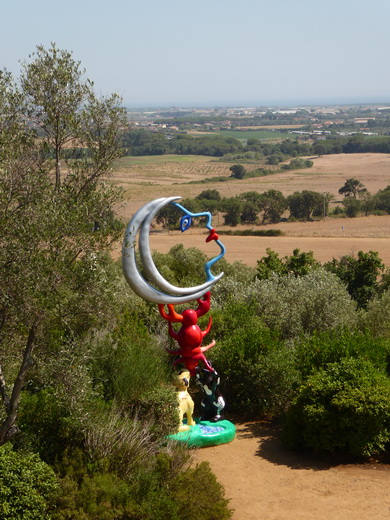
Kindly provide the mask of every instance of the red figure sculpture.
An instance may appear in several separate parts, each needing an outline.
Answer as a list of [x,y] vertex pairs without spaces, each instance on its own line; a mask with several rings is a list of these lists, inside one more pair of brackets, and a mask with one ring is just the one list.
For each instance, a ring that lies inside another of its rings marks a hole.
[[[210,308],[210,292],[206,292],[203,299],[197,299],[198,305],[197,309],[190,309],[184,310],[182,314],[177,313],[172,304],[168,304],[168,314],[166,314],[164,304],[158,305],[161,316],[169,322],[169,335],[178,342],[180,349],[166,349],[170,354],[180,356],[174,363],[174,367],[179,363],[183,363],[193,376],[200,360],[202,361],[209,371],[215,372],[203,353],[215,345],[214,339],[208,346],[201,346],[203,339],[211,329],[212,321],[211,316],[206,328],[203,332],[197,324],[198,318],[202,316],[208,312]],[[183,323],[178,332],[173,331],[172,323]]]

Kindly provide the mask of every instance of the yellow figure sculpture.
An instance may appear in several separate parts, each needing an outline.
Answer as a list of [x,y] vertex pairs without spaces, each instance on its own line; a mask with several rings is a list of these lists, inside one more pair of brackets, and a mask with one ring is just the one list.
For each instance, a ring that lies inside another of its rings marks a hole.
[[[179,403],[180,424],[179,428],[179,432],[185,431],[190,429],[190,426],[194,426],[196,424],[193,418],[194,403],[188,391],[190,380],[190,372],[187,370],[182,370],[178,375],[175,382]],[[187,420],[187,424],[183,424],[184,415],[186,415]]]

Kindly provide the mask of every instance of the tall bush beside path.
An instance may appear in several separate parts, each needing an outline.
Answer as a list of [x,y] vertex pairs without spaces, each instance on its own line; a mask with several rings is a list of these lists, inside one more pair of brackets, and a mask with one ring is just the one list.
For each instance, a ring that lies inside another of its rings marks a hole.
[[287,414],[283,432],[284,441],[293,448],[345,454],[365,457],[382,453],[390,441],[390,378],[385,374],[380,372],[367,360],[351,358],[343,358],[338,362],[330,364],[311,375],[299,390]]

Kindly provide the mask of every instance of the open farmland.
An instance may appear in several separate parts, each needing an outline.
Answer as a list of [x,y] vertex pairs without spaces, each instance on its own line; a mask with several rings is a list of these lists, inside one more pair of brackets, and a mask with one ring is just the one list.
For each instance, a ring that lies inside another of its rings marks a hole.
[[[270,176],[224,182],[207,182],[203,184],[189,183],[216,177],[230,176],[230,163],[224,163],[213,158],[197,156],[127,157],[119,164],[114,176],[114,181],[126,189],[126,201],[120,212],[127,221],[140,206],[156,197],[178,195],[184,198],[197,196],[204,189],[216,189],[224,196],[230,197],[251,190],[262,192],[272,189],[280,190],[286,196],[296,191],[309,190],[333,193],[337,205],[341,200],[338,191],[348,177],[357,177],[370,192],[374,193],[390,184],[390,154],[359,154],[329,155],[313,159],[314,165],[309,169],[276,173]],[[282,254],[291,254],[295,246],[305,251],[312,250],[318,260],[325,261],[362,250],[374,250],[379,252],[381,258],[390,266],[390,216],[370,216],[351,219],[328,219],[316,222],[285,222],[270,226],[262,226],[261,230],[268,227],[281,229],[286,235],[282,237],[242,237],[226,236],[222,238],[227,247],[227,261],[240,260],[250,265],[256,265],[256,261],[264,255],[268,246]],[[191,230],[182,235],[173,232],[153,235],[151,242],[152,247],[166,253],[172,245],[181,242],[187,247],[196,246],[213,255],[210,244],[204,244],[204,237],[191,235]],[[223,229],[221,216],[216,216],[213,222],[218,229]],[[251,164],[245,168],[254,169],[261,165]]]

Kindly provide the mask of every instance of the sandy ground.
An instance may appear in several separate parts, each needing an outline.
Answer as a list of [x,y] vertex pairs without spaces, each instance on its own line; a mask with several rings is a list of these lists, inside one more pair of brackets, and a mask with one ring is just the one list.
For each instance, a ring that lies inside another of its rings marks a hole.
[[340,464],[287,450],[279,441],[279,428],[264,422],[237,424],[237,437],[231,443],[215,447],[199,449],[194,457],[196,462],[207,461],[220,482],[224,485],[227,498],[231,499],[230,506],[234,510],[233,520],[343,520],[351,518],[355,520],[390,520],[390,465],[373,462],[369,464]]

